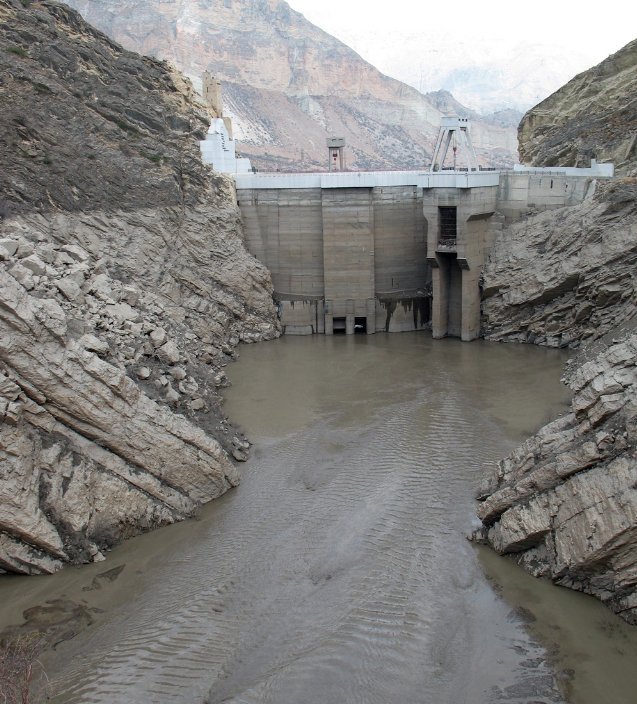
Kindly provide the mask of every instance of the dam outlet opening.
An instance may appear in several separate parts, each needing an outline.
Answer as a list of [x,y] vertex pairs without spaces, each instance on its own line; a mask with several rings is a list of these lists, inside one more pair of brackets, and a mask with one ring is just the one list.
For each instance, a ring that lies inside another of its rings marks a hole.
[[481,274],[493,245],[505,226],[525,216],[529,210],[551,209],[582,202],[588,190],[593,168],[544,172],[540,170],[501,172],[472,169],[461,171],[400,172],[252,173],[235,174],[237,196],[249,251],[270,270],[282,328],[286,335],[373,334],[377,332],[403,332],[430,329],[434,338],[453,336],[469,342],[480,336]]

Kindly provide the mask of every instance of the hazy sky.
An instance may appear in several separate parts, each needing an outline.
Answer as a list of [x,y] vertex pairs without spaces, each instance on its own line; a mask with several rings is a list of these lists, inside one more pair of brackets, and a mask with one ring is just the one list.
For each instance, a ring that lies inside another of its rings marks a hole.
[[[377,40],[384,29],[392,31],[436,33],[447,39],[472,39],[476,42],[490,40],[554,42],[567,49],[588,50],[591,55],[604,57],[637,37],[637,3],[627,0],[608,0],[593,3],[588,0],[537,0],[525,3],[501,0],[441,0],[435,3],[428,0],[389,0],[382,2],[375,0],[288,0],[289,4],[326,31],[339,37],[351,34],[367,34]],[[375,41],[370,40],[368,48],[372,52]]]
[[[288,0],[289,4],[318,26],[347,43],[367,60],[387,72],[389,49],[383,40],[385,36],[395,46],[401,35],[410,36],[421,35],[428,45],[467,44],[476,47],[490,45],[492,54],[497,47],[501,56],[514,51],[517,44],[528,42],[552,46],[581,71],[597,63],[637,37],[637,2],[633,0],[605,0],[593,3],[588,0],[535,0],[523,3],[506,0],[487,0],[479,1],[457,0],[433,2],[424,0]],[[390,67],[395,70],[395,58]]]

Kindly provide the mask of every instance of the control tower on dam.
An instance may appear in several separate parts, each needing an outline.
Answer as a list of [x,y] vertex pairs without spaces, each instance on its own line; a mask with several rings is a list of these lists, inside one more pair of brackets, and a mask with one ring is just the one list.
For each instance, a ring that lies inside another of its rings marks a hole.
[[244,224],[248,250],[270,269],[282,323],[286,334],[351,334],[415,330],[431,326],[434,337],[456,336],[468,341],[478,337],[480,328],[480,275],[493,243],[505,224],[533,211],[580,203],[596,178],[612,175],[612,166],[595,164],[589,169],[559,169],[507,171],[340,172],[301,174],[267,173],[235,174],[237,197]]
[[595,178],[613,176],[613,166],[592,164],[590,169],[523,169],[502,173],[480,168],[471,140],[469,121],[456,117],[443,117],[430,168],[422,171],[370,172],[347,172],[345,139],[330,136],[326,141],[329,171],[318,173],[255,173],[246,159],[237,159],[228,119],[222,116],[218,87],[209,75],[207,87],[215,117],[205,140],[201,144],[202,158],[217,170],[233,174],[246,235],[247,249],[270,270],[282,325],[286,334],[351,334],[415,330],[431,326],[434,337],[455,336],[469,342],[480,335],[480,275],[493,244],[504,225],[530,211],[571,205],[582,201]]

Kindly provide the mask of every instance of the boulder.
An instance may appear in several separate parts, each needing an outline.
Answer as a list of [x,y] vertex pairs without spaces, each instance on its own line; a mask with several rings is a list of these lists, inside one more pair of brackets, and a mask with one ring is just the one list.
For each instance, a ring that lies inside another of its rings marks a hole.
[[33,254],[27,257],[26,257],[21,260],[21,265],[26,268],[30,270],[33,274],[37,276],[41,276],[46,274],[47,268],[45,263],[40,257],[35,254]]
[[15,255],[18,247],[18,241],[6,238],[2,238],[0,241],[0,261],[5,261],[9,259]]
[[176,364],[180,361],[181,357],[178,347],[173,341],[168,341],[156,350],[156,354],[160,361],[170,365]]
[[66,299],[72,302],[80,302],[83,298],[83,294],[79,285],[71,279],[66,277],[55,281],[55,285],[57,288],[63,295]]
[[69,255],[71,259],[77,262],[87,262],[90,257],[89,253],[81,247],[77,245],[73,244],[66,244],[61,247],[61,251]]
[[167,335],[166,331],[162,328],[156,328],[151,331],[149,335],[151,342],[155,348],[159,347],[165,344],[167,340]]
[[139,311],[132,307],[126,303],[119,303],[115,304],[109,304],[104,307],[104,313],[120,324],[124,323],[125,321],[129,321],[133,322],[137,321],[141,318]]
[[78,340],[78,344],[82,346],[85,349],[96,353],[100,355],[106,354],[110,352],[110,347],[106,341],[102,340],[91,334],[85,334]]

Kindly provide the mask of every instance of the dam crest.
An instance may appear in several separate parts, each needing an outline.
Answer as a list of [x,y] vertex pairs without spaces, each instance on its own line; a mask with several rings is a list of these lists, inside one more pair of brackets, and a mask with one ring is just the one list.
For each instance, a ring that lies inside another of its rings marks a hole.
[[248,250],[270,270],[280,318],[285,334],[342,334],[409,331],[430,327],[434,338],[453,336],[469,342],[480,335],[481,274],[493,245],[504,226],[534,212],[579,204],[595,187],[595,179],[613,177],[613,165],[592,162],[590,168],[538,168],[516,167],[508,172],[479,168],[470,137],[469,122],[463,118],[443,118],[430,168],[417,171],[344,172],[344,139],[327,139],[329,171],[312,173],[253,172],[245,159],[236,159],[232,135],[223,119],[214,119],[206,140],[202,142],[202,157],[213,167],[234,177]]
[[248,250],[270,270],[281,320],[286,334],[343,333],[418,330],[431,325],[433,337],[455,336],[469,342],[480,335],[481,272],[494,242],[504,226],[531,212],[578,204],[594,186],[594,179],[612,175],[612,166],[593,164],[590,169],[573,169],[455,172],[355,172],[296,174],[253,173],[235,174],[238,204],[242,213]]

